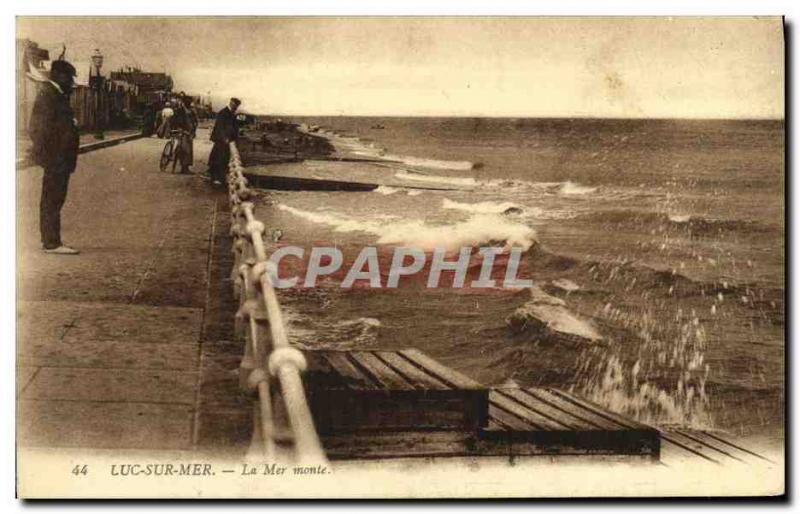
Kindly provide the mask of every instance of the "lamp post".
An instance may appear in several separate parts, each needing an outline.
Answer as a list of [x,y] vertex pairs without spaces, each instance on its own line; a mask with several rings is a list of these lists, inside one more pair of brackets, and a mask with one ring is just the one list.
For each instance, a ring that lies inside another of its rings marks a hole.
[[95,49],[91,57],[92,64],[95,70],[95,74],[92,86],[93,86],[95,99],[94,119],[95,137],[97,139],[104,139],[104,135],[99,123],[99,113],[101,106],[102,80],[101,69],[103,64],[104,56],[100,53],[99,49]]

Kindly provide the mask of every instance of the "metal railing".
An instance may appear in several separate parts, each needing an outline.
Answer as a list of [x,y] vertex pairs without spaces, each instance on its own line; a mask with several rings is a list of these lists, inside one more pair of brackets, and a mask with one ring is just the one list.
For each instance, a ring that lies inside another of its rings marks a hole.
[[274,264],[268,261],[264,239],[265,225],[255,218],[251,191],[244,175],[240,155],[235,142],[230,142],[231,154],[227,179],[231,208],[231,233],[234,239],[233,248],[235,261],[231,274],[235,295],[239,300],[239,308],[236,315],[236,331],[238,336],[244,335],[245,347],[240,367],[240,387],[255,393],[253,437],[248,456],[273,461],[285,461],[320,464],[325,463],[326,459],[308,405],[301,376],[307,365],[304,355],[289,344],[280,306],[270,276],[278,276]]

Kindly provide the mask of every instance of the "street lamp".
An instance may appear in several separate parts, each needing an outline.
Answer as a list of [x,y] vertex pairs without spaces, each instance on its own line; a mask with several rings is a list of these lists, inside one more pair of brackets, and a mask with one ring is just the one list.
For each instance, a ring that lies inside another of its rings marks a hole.
[[101,102],[102,82],[101,69],[103,64],[104,56],[100,53],[99,49],[95,49],[91,57],[92,63],[95,69],[95,74],[93,84],[95,92],[95,106],[94,115],[95,139],[104,139],[104,135],[99,122],[99,112],[101,108]]

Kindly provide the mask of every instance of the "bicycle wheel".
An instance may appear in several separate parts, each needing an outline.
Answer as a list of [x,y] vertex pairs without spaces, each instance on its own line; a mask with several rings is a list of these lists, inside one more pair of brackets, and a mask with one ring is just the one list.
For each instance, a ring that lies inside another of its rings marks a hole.
[[180,159],[180,153],[181,149],[179,141],[175,141],[174,147],[174,151],[172,157],[172,168],[171,172],[174,173],[176,172],[176,168],[177,164]]
[[161,155],[160,162],[160,171],[165,172],[169,163],[172,159],[173,155],[173,144],[171,140],[166,143]]

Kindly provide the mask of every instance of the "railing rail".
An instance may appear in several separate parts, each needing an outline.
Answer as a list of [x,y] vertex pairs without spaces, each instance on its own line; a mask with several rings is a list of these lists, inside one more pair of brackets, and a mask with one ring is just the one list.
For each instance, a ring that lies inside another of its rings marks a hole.
[[230,142],[231,154],[227,179],[231,208],[231,233],[234,238],[234,264],[231,275],[234,285],[234,294],[239,298],[239,309],[236,315],[236,332],[245,336],[245,347],[240,369],[240,386],[257,394],[254,403],[254,430],[249,456],[269,460],[284,460],[307,463],[325,463],[326,459],[309,408],[301,376],[307,365],[304,355],[290,344],[278,299],[270,277],[277,276],[277,271],[269,261],[264,240],[265,225],[254,216],[255,206],[250,200],[252,193],[244,176],[241,158],[235,142]]

